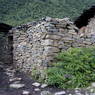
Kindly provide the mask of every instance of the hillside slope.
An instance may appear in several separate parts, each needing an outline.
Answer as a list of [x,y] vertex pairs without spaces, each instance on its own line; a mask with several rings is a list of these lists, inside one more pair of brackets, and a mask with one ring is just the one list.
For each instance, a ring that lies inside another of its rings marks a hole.
[[65,17],[69,17],[73,20],[74,19],[78,16],[79,16],[82,11],[93,4],[95,4],[95,0],[76,0],[78,1],[74,0],[0,0],[0,22],[4,22],[8,24],[14,25],[18,25],[24,23],[33,21],[46,16],[55,17],[61,18]]

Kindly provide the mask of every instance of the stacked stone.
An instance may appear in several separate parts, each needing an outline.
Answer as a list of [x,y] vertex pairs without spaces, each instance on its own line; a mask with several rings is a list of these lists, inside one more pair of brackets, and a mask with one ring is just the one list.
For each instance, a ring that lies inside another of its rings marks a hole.
[[95,44],[95,35],[93,31],[93,33],[89,31],[89,33],[87,33],[88,29],[82,32],[70,21],[69,18],[60,19],[47,17],[37,22],[29,23],[25,25],[20,26],[13,29],[12,28],[13,34],[13,38],[14,46],[13,44],[14,63],[16,67],[21,69],[22,70],[26,72],[31,72],[35,67],[35,69],[40,71],[44,69],[44,67],[46,67],[50,66],[50,65],[54,59],[55,56],[61,51],[66,50],[71,47],[86,47]]

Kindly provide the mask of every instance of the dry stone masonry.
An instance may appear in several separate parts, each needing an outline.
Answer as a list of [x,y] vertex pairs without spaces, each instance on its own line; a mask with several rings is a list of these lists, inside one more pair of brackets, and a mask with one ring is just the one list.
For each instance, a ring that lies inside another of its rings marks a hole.
[[34,22],[22,25],[12,29],[13,30],[9,31],[13,33],[13,62],[16,67],[25,72],[27,72],[29,73],[35,69],[40,73],[42,73],[42,70],[48,67],[52,64],[52,60],[53,61],[55,56],[61,51],[67,50],[68,48],[75,47],[79,48],[80,47],[86,47],[95,45],[95,31],[93,31],[94,25],[92,28],[92,24],[95,23],[95,19],[93,18],[85,28],[85,30],[80,30],[68,19],[70,18],[66,18],[60,19],[47,17],[37,22]]

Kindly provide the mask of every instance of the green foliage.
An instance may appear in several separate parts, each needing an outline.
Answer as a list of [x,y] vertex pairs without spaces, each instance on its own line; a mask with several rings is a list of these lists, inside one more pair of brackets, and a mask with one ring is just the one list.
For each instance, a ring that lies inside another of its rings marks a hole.
[[1,22],[5,22],[5,23],[13,25],[17,25],[33,21],[34,20],[36,20],[46,16],[55,17],[61,18],[65,17],[69,17],[73,20],[74,19],[81,14],[83,10],[89,6],[93,4],[95,4],[95,0],[76,0],[78,1],[74,0],[0,0],[0,20]]
[[35,80],[43,83],[46,77],[46,72],[43,67],[42,71],[41,69],[39,70],[38,68],[34,67],[33,69],[32,67],[31,77]]
[[95,82],[95,48],[93,47],[91,48],[73,48],[69,49],[66,51],[59,53],[57,57],[56,58],[57,61],[53,65],[52,67],[47,70],[47,77],[46,82],[50,85],[54,85],[61,88],[76,88],[81,87],[81,88],[89,86],[91,82]]

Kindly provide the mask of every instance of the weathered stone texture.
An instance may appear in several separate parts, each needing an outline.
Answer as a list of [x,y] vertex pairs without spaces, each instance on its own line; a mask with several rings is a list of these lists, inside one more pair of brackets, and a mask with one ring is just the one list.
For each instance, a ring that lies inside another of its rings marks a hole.
[[37,22],[29,23],[25,25],[20,26],[13,29],[12,28],[13,34],[13,43],[14,41],[13,49],[14,47],[13,51],[14,57],[13,55],[14,61],[14,65],[22,70],[26,72],[28,72],[32,71],[33,68],[35,68],[38,70],[43,69],[41,68],[45,67],[49,66],[49,62],[50,63],[54,60],[54,56],[59,52],[65,50],[66,50],[71,47],[85,47],[90,46],[95,44],[95,34],[93,30],[94,29],[91,29],[89,30],[90,25],[88,25],[86,30],[81,32],[68,18],[60,19],[55,19],[48,17],[47,18]]

